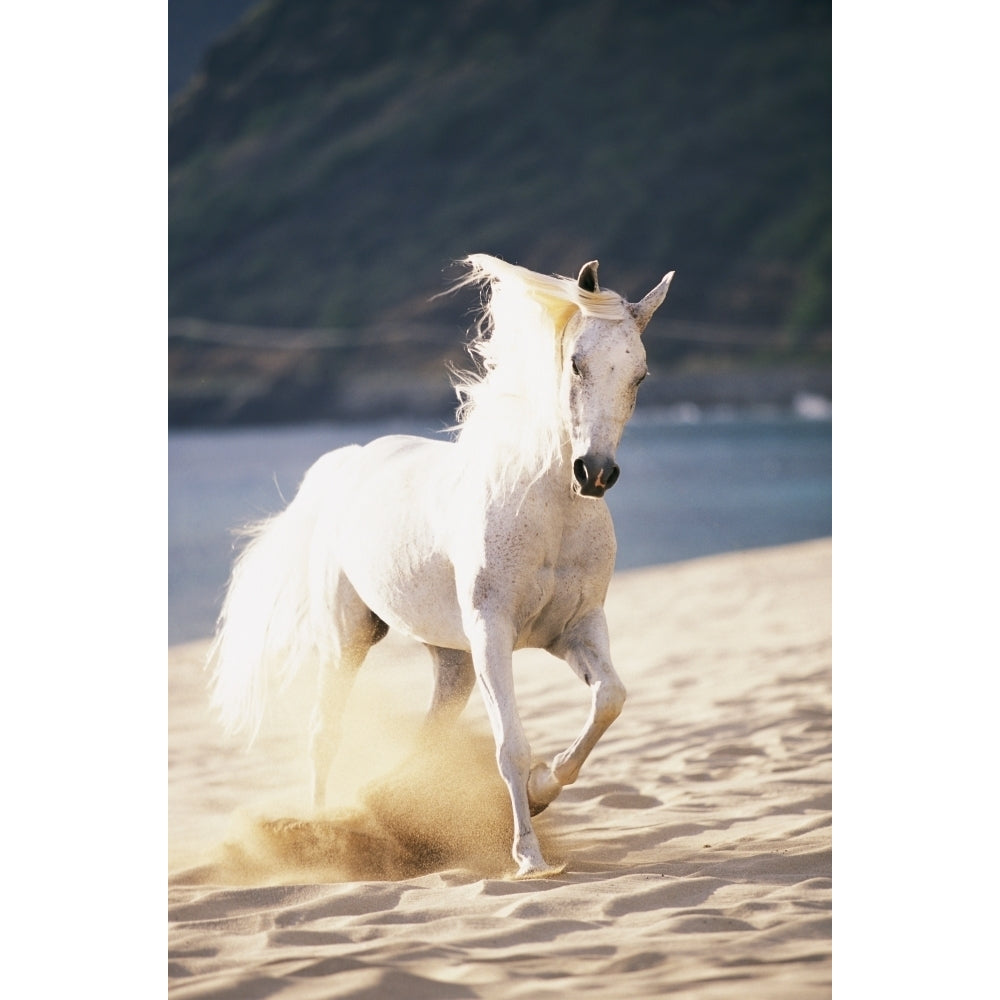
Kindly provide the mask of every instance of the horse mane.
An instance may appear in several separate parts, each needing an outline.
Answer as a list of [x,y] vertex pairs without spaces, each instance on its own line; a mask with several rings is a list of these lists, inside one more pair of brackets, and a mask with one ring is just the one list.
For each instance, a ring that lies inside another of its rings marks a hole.
[[492,487],[508,493],[526,479],[536,479],[561,456],[566,430],[560,405],[559,388],[567,327],[576,314],[620,321],[626,314],[626,303],[615,291],[585,291],[574,278],[544,275],[484,254],[472,254],[460,262],[467,270],[451,290],[478,285],[482,291],[482,304],[468,349],[477,366],[475,371],[452,370],[453,382],[458,398],[456,442],[474,455],[489,455]]

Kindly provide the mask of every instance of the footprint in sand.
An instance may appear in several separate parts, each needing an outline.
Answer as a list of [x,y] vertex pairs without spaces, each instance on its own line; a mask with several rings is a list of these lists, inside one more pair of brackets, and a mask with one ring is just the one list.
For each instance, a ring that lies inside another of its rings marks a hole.
[[663,805],[659,799],[649,796],[634,792],[616,792],[603,796],[599,801],[598,805],[619,809],[644,809],[653,808]]

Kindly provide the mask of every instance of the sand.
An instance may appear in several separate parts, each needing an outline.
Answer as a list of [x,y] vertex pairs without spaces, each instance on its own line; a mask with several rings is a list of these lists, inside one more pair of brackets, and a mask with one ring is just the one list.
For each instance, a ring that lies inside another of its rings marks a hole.
[[[606,602],[616,664],[630,691],[625,710],[595,750],[577,782],[535,821],[548,859],[566,863],[565,873],[545,881],[512,881],[506,800],[494,772],[488,727],[476,693],[457,728],[428,742],[420,737],[419,719],[430,694],[430,665],[422,648],[390,635],[371,655],[352,697],[344,748],[335,764],[335,800],[321,817],[308,811],[305,735],[309,689],[304,681],[291,689],[252,750],[222,734],[209,713],[202,667],[206,641],[170,649],[169,819],[170,823],[169,991],[175,998],[483,998],[594,997],[807,998],[831,996],[831,545],[822,540],[618,574]],[[549,757],[569,744],[587,717],[587,690],[560,661],[534,650],[515,656],[519,706],[535,755]]]

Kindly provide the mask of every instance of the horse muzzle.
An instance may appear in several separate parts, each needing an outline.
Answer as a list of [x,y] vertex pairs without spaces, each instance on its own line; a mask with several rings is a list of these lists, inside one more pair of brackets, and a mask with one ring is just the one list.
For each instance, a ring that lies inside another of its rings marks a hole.
[[576,490],[581,496],[596,498],[602,497],[618,480],[620,472],[619,466],[611,459],[593,455],[586,455],[575,460],[573,466],[573,470]]

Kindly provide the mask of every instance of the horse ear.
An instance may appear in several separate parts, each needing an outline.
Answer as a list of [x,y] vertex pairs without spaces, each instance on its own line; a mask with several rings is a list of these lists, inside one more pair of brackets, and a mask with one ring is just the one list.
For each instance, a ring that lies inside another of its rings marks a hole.
[[597,274],[599,263],[596,259],[583,265],[579,273],[578,280],[579,287],[588,292],[596,292],[599,290]]
[[672,271],[665,275],[658,285],[653,288],[640,302],[628,306],[641,332],[645,328],[653,314],[662,303],[666,296],[675,272]]

